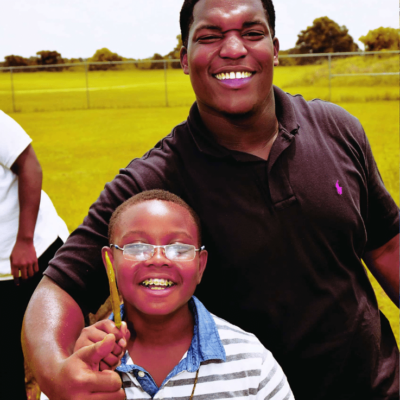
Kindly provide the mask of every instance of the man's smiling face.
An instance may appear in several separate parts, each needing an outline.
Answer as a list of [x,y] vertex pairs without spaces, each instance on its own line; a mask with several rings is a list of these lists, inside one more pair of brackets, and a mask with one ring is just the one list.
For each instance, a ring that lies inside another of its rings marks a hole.
[[243,114],[260,111],[267,105],[272,93],[273,66],[278,65],[279,41],[272,38],[264,8],[260,0],[200,0],[195,6],[193,12],[193,22],[190,28],[188,42],[188,47],[181,50],[181,62],[185,73],[189,74],[200,110],[220,114]]

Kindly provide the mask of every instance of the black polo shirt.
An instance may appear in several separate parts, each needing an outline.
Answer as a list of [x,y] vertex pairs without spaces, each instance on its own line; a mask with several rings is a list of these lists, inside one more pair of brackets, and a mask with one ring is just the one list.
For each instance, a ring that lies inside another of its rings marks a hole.
[[255,334],[274,355],[282,367],[297,399],[390,399],[398,397],[398,349],[387,319],[379,312],[375,296],[361,261],[364,252],[380,247],[399,232],[398,208],[383,185],[364,132],[358,120],[336,105],[318,100],[307,102],[300,96],[291,96],[275,87],[276,111],[279,123],[279,134],[272,147],[268,162],[250,154],[229,150],[217,144],[202,122],[196,104],[192,107],[188,120],[175,127],[171,133],[140,159],[134,159],[112,182],[108,183],[81,226],[72,234],[45,273],[73,296],[84,312],[95,312],[108,295],[108,284],[100,253],[101,247],[107,244],[107,227],[112,211],[127,198],[141,191],[157,188],[168,190],[180,196],[196,210],[202,220],[203,242],[209,252],[209,260],[205,274],[196,294],[211,312]]

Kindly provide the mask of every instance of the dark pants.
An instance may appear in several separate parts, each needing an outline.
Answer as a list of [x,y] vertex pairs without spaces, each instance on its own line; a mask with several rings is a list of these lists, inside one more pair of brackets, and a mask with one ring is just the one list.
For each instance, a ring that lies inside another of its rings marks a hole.
[[13,280],[4,281],[0,281],[0,295],[1,319],[0,340],[1,346],[0,377],[0,400],[26,400],[25,383],[24,360],[21,345],[21,332],[23,317],[30,299],[36,287],[42,278],[43,271],[47,268],[49,262],[54,256],[59,247],[64,243],[59,237],[38,259],[39,265],[39,272],[32,277],[26,280],[20,280],[20,285],[16,287]]

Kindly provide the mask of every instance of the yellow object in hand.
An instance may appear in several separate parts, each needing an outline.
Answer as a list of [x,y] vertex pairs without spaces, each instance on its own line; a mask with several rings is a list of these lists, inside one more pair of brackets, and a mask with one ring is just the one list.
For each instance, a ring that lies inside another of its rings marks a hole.
[[121,325],[120,302],[118,291],[117,287],[113,268],[107,252],[105,252],[106,264],[107,273],[109,284],[111,298],[112,308],[114,315],[114,321],[117,328],[120,329]]

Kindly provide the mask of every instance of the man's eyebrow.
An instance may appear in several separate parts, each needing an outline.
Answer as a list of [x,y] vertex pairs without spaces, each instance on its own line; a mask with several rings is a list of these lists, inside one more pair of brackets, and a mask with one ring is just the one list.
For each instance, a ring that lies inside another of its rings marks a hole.
[[[204,29],[205,30],[209,30],[222,31],[222,29],[221,27],[217,25],[207,24],[203,24],[196,28],[195,32],[197,32]],[[266,26],[266,25],[265,21],[259,20],[254,20],[252,21],[245,21],[242,26],[242,28],[247,28],[256,25],[261,25]]]
[[195,32],[205,29],[210,30],[214,30],[221,31],[221,27],[220,27],[216,25],[204,24],[202,25],[197,28]]
[[251,21],[247,21],[243,23],[243,27],[245,28],[250,27],[256,25],[261,25],[266,26],[266,25],[265,21],[259,20],[255,20]]

